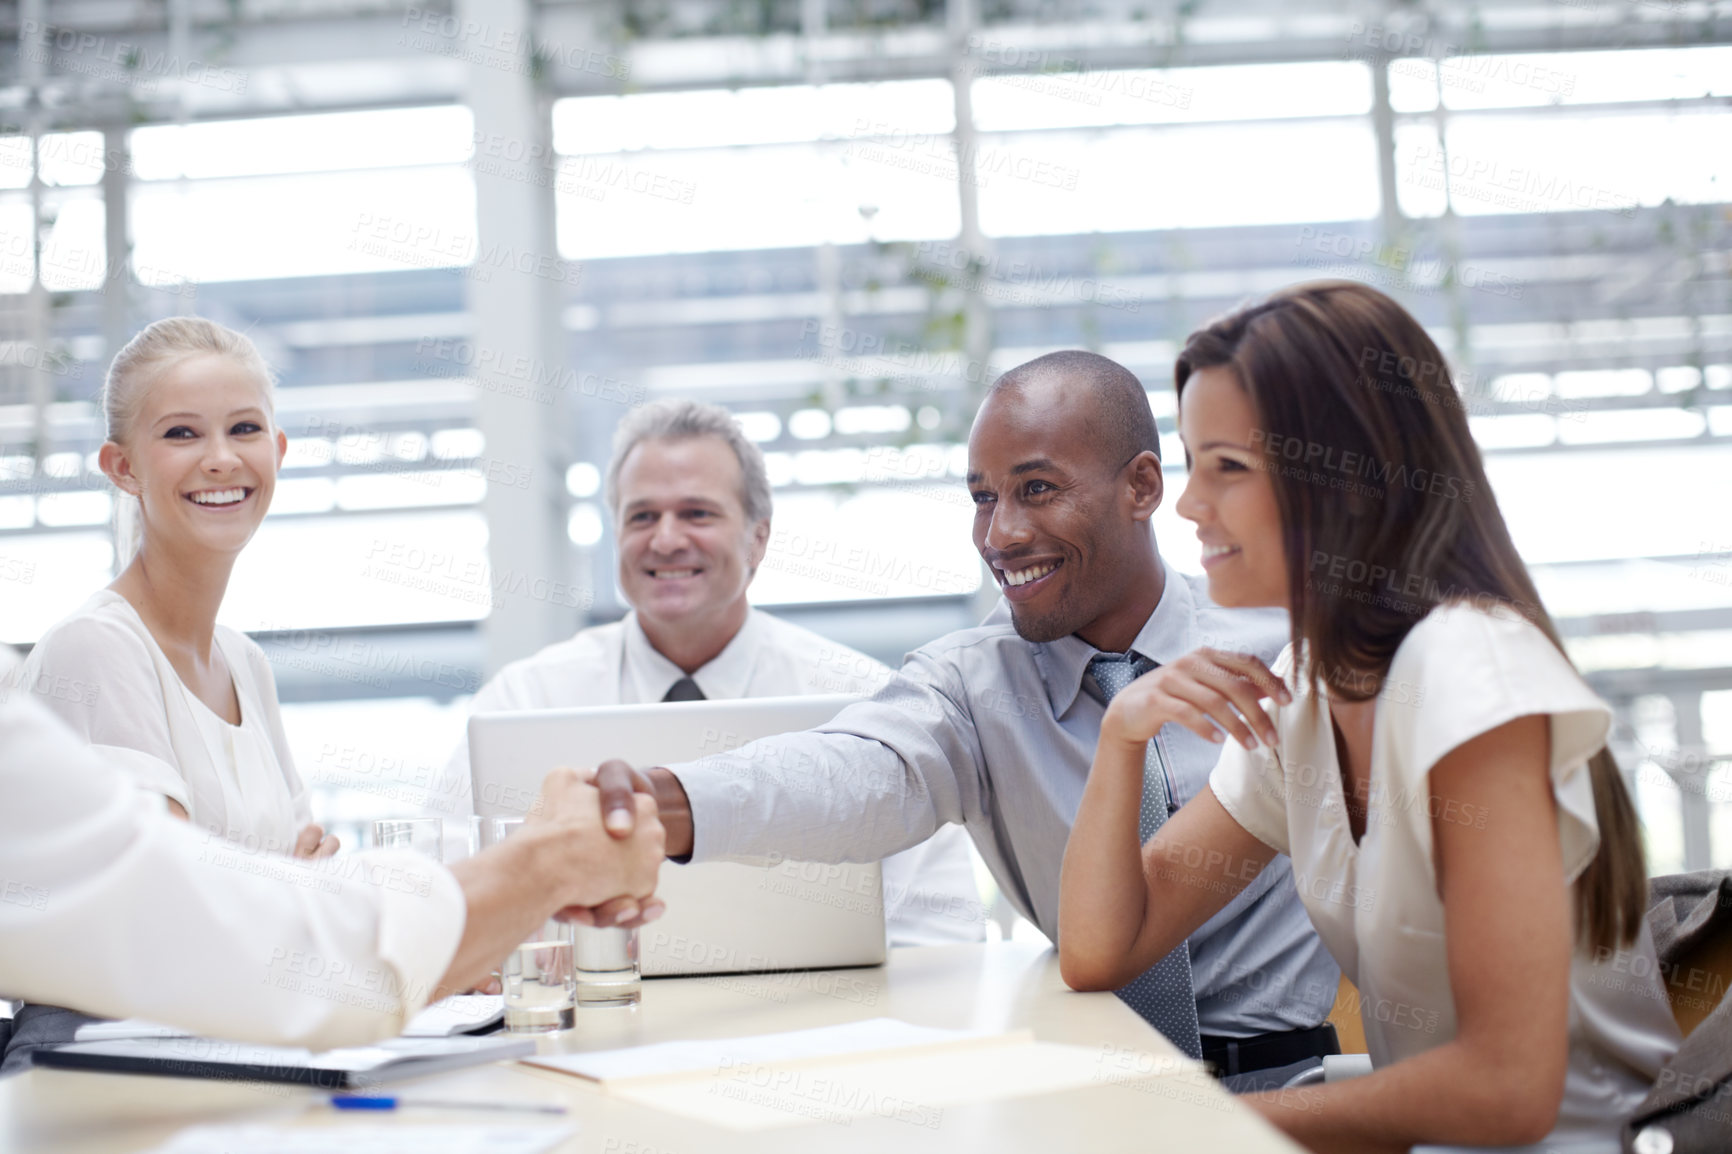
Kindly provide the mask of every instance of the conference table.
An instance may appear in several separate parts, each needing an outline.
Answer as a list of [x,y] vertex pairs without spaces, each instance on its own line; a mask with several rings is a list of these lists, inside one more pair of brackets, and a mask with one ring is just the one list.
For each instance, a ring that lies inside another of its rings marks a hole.
[[559,1154],[710,1154],[834,1151],[960,1152],[1109,1151],[1218,1150],[1246,1154],[1288,1154],[1299,1149],[1201,1073],[1114,995],[1070,992],[1059,976],[1057,954],[1045,944],[1005,942],[892,950],[885,966],[799,975],[750,975],[646,980],[640,1006],[579,1011],[576,1029],[537,1038],[539,1054],[600,1050],[675,1040],[732,1038],[889,1017],[925,1026],[993,1032],[1029,1029],[1036,1041],[1088,1049],[1090,1057],[1071,1051],[1072,1066],[1092,1062],[1087,1080],[1054,1091],[958,1102],[912,1115],[795,1119],[770,1129],[732,1130],[625,1100],[574,1076],[509,1061],[395,1083],[379,1092],[459,1102],[559,1103],[568,1108],[565,1116],[416,1108],[364,1115],[335,1111],[323,1093],[302,1087],[36,1069],[0,1082],[0,1152],[10,1154],[103,1154],[154,1149],[187,1126],[260,1124],[329,1128],[330,1150],[344,1150],[340,1128],[357,1125],[465,1124],[570,1125],[577,1133],[558,1147]]

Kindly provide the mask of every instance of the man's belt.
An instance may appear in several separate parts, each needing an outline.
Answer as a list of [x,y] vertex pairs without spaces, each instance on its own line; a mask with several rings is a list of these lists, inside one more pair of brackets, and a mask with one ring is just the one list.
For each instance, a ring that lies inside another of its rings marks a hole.
[[1326,1022],[1313,1028],[1263,1034],[1245,1038],[1201,1035],[1202,1056],[1214,1069],[1217,1076],[1227,1076],[1289,1065],[1310,1058],[1341,1053],[1334,1025]]

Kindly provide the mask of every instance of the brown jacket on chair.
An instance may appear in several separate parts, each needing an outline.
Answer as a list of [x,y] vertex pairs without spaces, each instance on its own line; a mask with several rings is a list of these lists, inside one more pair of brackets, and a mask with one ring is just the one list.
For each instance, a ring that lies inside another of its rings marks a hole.
[[1679,1050],[1661,1071],[1654,1088],[1624,1129],[1623,1148],[1629,1154],[1721,1154],[1732,1149],[1732,1001],[1724,997],[1732,970],[1732,870],[1714,870],[1652,878],[1648,921],[1674,1014],[1685,1037]]

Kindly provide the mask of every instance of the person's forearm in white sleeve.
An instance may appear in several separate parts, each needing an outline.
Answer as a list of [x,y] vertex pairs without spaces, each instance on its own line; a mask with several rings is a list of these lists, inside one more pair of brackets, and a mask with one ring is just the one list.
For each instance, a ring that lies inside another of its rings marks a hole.
[[129,783],[21,694],[0,708],[0,894],[0,987],[10,995],[108,1016],[142,1016],[237,1039],[326,1046],[369,1040],[398,1031],[406,1015],[424,1004],[455,951],[463,929],[464,901],[455,879],[429,861],[399,854],[357,856],[344,868],[305,868],[277,855],[248,853],[141,806]]
[[637,846],[602,836],[594,790],[550,775],[549,817],[502,845],[494,858],[463,863],[456,875],[430,860],[400,852],[369,853],[308,866],[267,853],[248,855],[139,804],[131,785],[23,693],[0,703],[0,962],[0,993],[106,1016],[145,1018],[225,1038],[321,1048],[370,1041],[396,1032],[429,999],[467,987],[536,923],[561,905],[592,905],[625,892],[647,900],[663,843],[651,809],[640,812],[652,834]]

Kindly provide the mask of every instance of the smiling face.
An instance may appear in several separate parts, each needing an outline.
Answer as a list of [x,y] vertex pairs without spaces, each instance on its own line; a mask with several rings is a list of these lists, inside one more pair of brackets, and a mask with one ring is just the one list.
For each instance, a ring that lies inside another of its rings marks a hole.
[[769,521],[749,523],[744,513],[742,469],[731,447],[717,436],[642,441],[631,450],[618,473],[619,580],[628,600],[648,625],[669,628],[721,614],[744,614],[747,587],[764,556],[769,534]]
[[202,354],[170,366],[148,385],[122,442],[105,442],[100,454],[100,465],[120,489],[140,498],[145,547],[237,554],[252,536],[268,510],[287,441],[274,425],[265,381],[230,357]]
[[1196,524],[1212,601],[1226,607],[1289,606],[1288,578],[1280,515],[1265,456],[1257,447],[1258,417],[1251,400],[1229,367],[1218,366],[1196,370],[1185,384],[1180,397],[1179,428],[1191,460],[1189,479],[1175,511]]
[[[1045,642],[1078,632],[1094,643],[1092,635],[1135,635],[1153,606],[1141,607],[1126,593],[1159,571],[1147,523],[1161,497],[1160,469],[1153,453],[1143,452],[1130,461],[1104,460],[1090,421],[1091,392],[1049,377],[993,392],[982,406],[970,436],[968,485],[975,505],[973,540],[1010,606],[1016,632],[1028,641]],[[1122,609],[1127,619],[1123,624],[1113,617]]]

